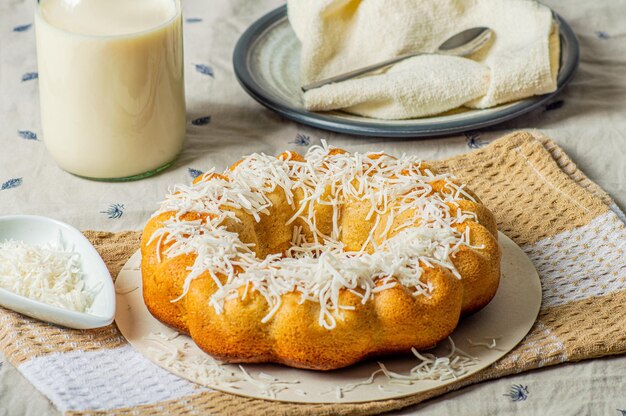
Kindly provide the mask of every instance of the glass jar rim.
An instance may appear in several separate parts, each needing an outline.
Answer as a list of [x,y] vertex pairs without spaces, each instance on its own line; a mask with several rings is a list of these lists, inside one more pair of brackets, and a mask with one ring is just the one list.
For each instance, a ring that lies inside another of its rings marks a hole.
[[59,27],[49,22],[43,15],[41,11],[41,2],[47,0],[37,0],[35,12],[37,19],[47,26],[64,34],[97,40],[105,40],[122,39],[145,35],[158,31],[168,26],[177,19],[182,17],[182,9],[180,0],[171,0],[174,4],[175,8],[175,12],[173,16],[162,23],[150,28],[138,31],[112,35],[100,35],[88,34],[67,30]]

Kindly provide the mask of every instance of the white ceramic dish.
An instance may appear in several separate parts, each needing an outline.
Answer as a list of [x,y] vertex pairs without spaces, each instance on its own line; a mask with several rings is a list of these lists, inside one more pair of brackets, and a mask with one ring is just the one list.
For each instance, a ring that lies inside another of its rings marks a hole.
[[0,288],[0,305],[34,318],[71,328],[80,329],[87,329],[96,328],[108,325],[112,322],[115,314],[115,294],[113,282],[106,266],[96,250],[86,238],[79,231],[67,224],[46,217],[26,215],[0,216],[0,242],[10,239],[21,241],[33,245],[38,245],[58,241],[59,236],[67,249],[72,250],[80,254],[80,260],[85,281],[87,288],[100,287],[94,298],[93,303],[86,313],[77,312],[49,305],[14,293]]
[[[419,381],[411,385],[391,385],[388,379],[380,374],[369,384],[365,384],[353,389],[347,389],[339,397],[335,393],[338,386],[344,388],[353,383],[363,383],[378,367],[377,360],[383,362],[389,369],[405,374],[419,362],[413,356],[381,357],[377,359],[364,361],[343,369],[325,372],[302,370],[274,364],[246,364],[241,367],[256,381],[220,381],[210,376],[220,370],[242,378],[242,370],[236,364],[225,364],[217,367],[209,356],[198,348],[188,336],[180,334],[156,320],[148,311],[143,301],[141,279],[141,256],[139,251],[132,256],[121,270],[115,283],[117,290],[117,306],[116,323],[122,334],[136,350],[158,365],[179,376],[210,388],[233,394],[255,398],[302,403],[350,403],[392,399],[420,393],[439,388],[476,373],[502,358],[519,343],[533,326],[540,308],[542,295],[539,277],[532,263],[521,249],[511,240],[500,232],[499,239],[502,250],[502,274],[500,286],[496,295],[489,305],[477,313],[463,318],[451,337],[458,347],[476,357],[477,363],[456,379]],[[260,387],[258,381],[269,375],[285,382],[275,396],[270,396]],[[473,345],[469,340],[483,342],[497,337],[497,348],[490,349]],[[443,341],[433,352],[440,357],[445,355],[449,344]]]

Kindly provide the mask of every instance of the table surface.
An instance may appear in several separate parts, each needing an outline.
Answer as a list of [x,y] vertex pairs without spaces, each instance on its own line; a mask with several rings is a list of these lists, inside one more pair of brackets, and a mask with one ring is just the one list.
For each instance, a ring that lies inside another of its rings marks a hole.
[[[581,61],[578,73],[571,85],[544,107],[517,119],[495,127],[458,136],[427,140],[361,138],[326,132],[290,122],[259,105],[240,88],[233,73],[231,55],[237,38],[254,20],[282,3],[275,0],[186,0],[184,6],[185,51],[188,128],[184,151],[171,169],[155,177],[132,183],[104,183],[87,181],[68,174],[57,167],[45,150],[40,127],[36,56],[32,23],[34,2],[22,0],[0,2],[0,214],[34,214],[50,216],[69,223],[80,229],[117,230],[140,229],[172,184],[190,181],[195,174],[215,166],[219,171],[250,152],[278,153],[284,150],[302,151],[323,139],[336,146],[360,152],[384,150],[392,154],[416,154],[425,159],[443,158],[481,147],[509,131],[524,128],[539,128],[558,143],[590,178],[606,190],[623,210],[626,204],[626,0],[571,0],[567,2],[545,1],[571,24],[581,44]],[[485,415],[498,413],[626,415],[625,356],[620,356],[552,367],[475,385],[397,413]],[[57,413],[48,401],[0,356],[0,415],[40,415]],[[527,387],[528,395],[512,395],[520,385]]]

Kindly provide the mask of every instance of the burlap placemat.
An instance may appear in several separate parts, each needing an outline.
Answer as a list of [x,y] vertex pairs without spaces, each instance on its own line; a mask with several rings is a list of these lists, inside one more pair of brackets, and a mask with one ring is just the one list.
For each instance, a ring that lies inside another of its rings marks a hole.
[[[542,282],[543,300],[539,316],[531,331],[517,347],[496,363],[471,377],[442,388],[402,399],[356,404],[328,405],[299,405],[244,398],[212,391],[182,380],[153,365],[130,348],[114,324],[102,329],[86,331],[70,330],[42,323],[0,308],[0,347],[9,361],[13,364],[62,411],[72,414],[258,414],[321,415],[374,414],[411,405],[473,383],[551,365],[626,352],[626,337],[623,307],[626,302],[626,227],[617,215],[622,215],[607,194],[584,175],[556,144],[537,132],[515,132],[478,151],[434,163],[438,169],[452,172],[471,187],[494,213],[500,229],[524,249],[538,270]],[[140,234],[136,232],[112,233],[88,231],[84,234],[92,241],[115,276],[138,246]]]

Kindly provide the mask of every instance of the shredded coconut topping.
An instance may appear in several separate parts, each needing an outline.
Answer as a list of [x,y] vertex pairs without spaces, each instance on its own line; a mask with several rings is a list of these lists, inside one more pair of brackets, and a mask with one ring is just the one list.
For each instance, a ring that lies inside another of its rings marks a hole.
[[499,338],[493,337],[484,337],[484,339],[492,340],[489,343],[480,341],[478,342],[472,340],[466,337],[466,341],[470,344],[471,347],[482,347],[491,350],[503,351],[502,349],[498,348],[497,347],[497,341],[495,341]]
[[[441,357],[431,353],[419,353],[415,348],[410,349],[419,362],[406,373],[400,373],[389,370],[382,362],[378,362],[379,368],[372,373],[369,378],[359,382],[346,384],[341,386],[337,385],[334,389],[321,393],[324,394],[335,392],[338,399],[343,398],[345,393],[349,393],[361,386],[373,384],[379,374],[383,374],[386,378],[387,386],[409,386],[419,382],[428,380],[443,381],[452,379],[456,379],[468,373],[471,367],[478,364],[479,360],[457,347],[451,337],[448,337],[449,347],[449,352]],[[377,387],[383,391],[398,393],[402,393],[402,391],[395,391],[386,389],[381,384]]]
[[65,249],[60,241],[40,246],[30,245],[20,241],[8,240],[0,244],[0,287],[20,295],[51,305],[75,311],[84,312],[90,307],[97,291],[86,288],[81,269],[80,257],[78,253]]
[[[253,372],[253,366],[247,369],[242,365],[230,365],[222,363],[207,355],[190,354],[192,348],[189,342],[172,341],[179,335],[169,336],[160,332],[153,332],[142,338],[153,343],[155,347],[148,347],[148,354],[162,365],[178,374],[182,374],[199,383],[210,387],[223,386],[238,390],[243,388],[242,383],[246,382],[258,389],[265,396],[276,399],[282,392],[290,391],[302,396],[307,396],[302,380],[283,380],[273,375],[262,372]],[[378,362],[379,368],[373,371],[368,378],[350,383],[334,385],[332,389],[320,392],[319,395],[335,394],[338,399],[343,399],[346,395],[364,386],[378,383],[378,389],[385,392],[397,394],[407,394],[406,388],[427,380],[444,381],[461,377],[469,373],[473,367],[479,364],[480,360],[457,347],[452,338],[448,336],[448,345],[438,354],[422,352],[412,349],[417,361],[411,368],[402,372],[392,371],[382,362]]]
[[[157,256],[160,262],[163,255],[169,258],[194,253],[195,260],[184,283],[182,298],[187,292],[192,280],[207,272],[219,288],[210,298],[209,304],[222,314],[225,299],[245,298],[251,290],[262,294],[270,308],[262,322],[268,322],[280,308],[283,294],[298,293],[301,302],[314,301],[320,304],[319,324],[328,329],[334,328],[343,311],[355,308],[340,302],[341,291],[348,291],[359,297],[364,304],[378,293],[399,284],[406,286],[417,296],[429,296],[432,290],[422,279],[425,267],[444,267],[460,278],[451,260],[462,246],[470,247],[469,228],[462,232],[455,227],[469,219],[476,220],[475,213],[462,211],[457,203],[459,199],[473,200],[472,196],[448,174],[435,174],[417,158],[404,156],[398,159],[381,153],[348,154],[324,145],[311,147],[304,159],[287,152],[286,158],[254,153],[221,175],[211,171],[204,174],[202,180],[190,186],[176,185],[155,215],[175,211],[151,237],[150,243],[158,241]],[[251,216],[258,222],[271,213],[272,201],[269,194],[280,190],[294,213],[285,225],[292,226],[291,246],[284,252],[259,257],[253,244],[245,244],[229,225],[240,223],[242,212]],[[374,221],[370,233],[359,251],[347,251],[342,238],[341,215],[344,204],[355,201],[370,209],[361,221]],[[332,230],[320,230],[316,210],[320,207],[332,208]],[[161,254],[161,245],[168,247]]]
[[[153,332],[143,338],[143,340],[152,342],[155,346],[147,348],[148,354],[163,366],[179,374],[183,373],[188,375],[191,379],[207,386],[224,385],[234,389],[240,389],[240,383],[246,382],[255,387],[265,396],[275,399],[278,394],[299,384],[299,380],[292,381],[280,379],[267,373],[259,372],[255,379],[251,372],[240,365],[236,367],[225,365],[209,356],[200,356],[189,354],[190,346],[189,342],[171,342],[178,336],[178,332],[172,337],[160,332]],[[306,392],[296,388],[296,394],[304,396]]]

